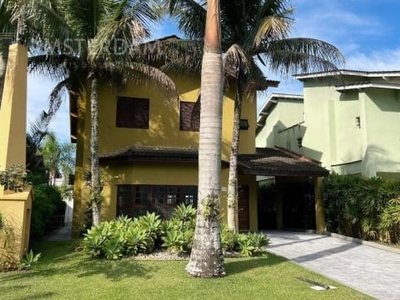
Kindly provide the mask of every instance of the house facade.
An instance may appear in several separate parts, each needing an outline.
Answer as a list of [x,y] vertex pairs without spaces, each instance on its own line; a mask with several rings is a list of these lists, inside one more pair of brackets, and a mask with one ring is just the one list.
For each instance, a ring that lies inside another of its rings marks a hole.
[[400,178],[400,131],[400,75],[400,71],[390,71],[370,72],[346,70],[340,70],[333,72],[325,72],[295,75],[294,77],[302,82],[304,95],[302,101],[300,96],[294,95],[272,95],[258,117],[258,125],[256,143],[258,147],[280,146],[321,162],[322,166],[339,174],[361,174],[365,176],[380,176],[386,178]]
[[[153,84],[141,85],[128,84],[122,91],[117,91],[107,85],[100,88],[99,95],[99,148],[101,175],[103,183],[101,213],[103,220],[110,220],[120,215],[137,216],[144,214],[148,211],[157,213],[166,218],[170,217],[175,207],[181,203],[197,205],[198,163],[197,154],[199,134],[199,119],[196,110],[196,101],[199,95],[200,79],[196,78],[171,76],[174,80],[180,93],[179,101],[166,100],[162,91]],[[76,169],[74,187],[74,230],[78,231],[85,221],[85,214],[88,210],[89,192],[83,175],[90,170],[90,118],[88,97],[84,95],[71,95],[70,100],[71,124],[71,140],[77,144]],[[242,172],[239,176],[239,230],[257,230],[257,187],[254,175],[247,175]],[[229,160],[233,121],[234,94],[228,94],[224,97],[223,106],[222,157],[221,166],[221,196],[222,214],[226,217],[226,197],[228,178]],[[240,154],[255,154],[256,100],[245,98],[241,116],[250,126],[240,131]]]

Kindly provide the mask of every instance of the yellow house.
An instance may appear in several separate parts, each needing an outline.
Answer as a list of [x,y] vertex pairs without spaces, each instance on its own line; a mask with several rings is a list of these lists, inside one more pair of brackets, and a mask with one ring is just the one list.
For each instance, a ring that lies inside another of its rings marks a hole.
[[[120,215],[137,216],[149,211],[155,211],[165,218],[169,217],[176,206],[181,203],[197,205],[197,195],[198,169],[197,165],[198,133],[199,120],[191,117],[199,93],[200,79],[196,78],[171,76],[175,81],[180,93],[180,101],[172,102],[165,99],[162,90],[151,84],[141,86],[129,84],[121,91],[117,92],[112,87],[102,86],[99,92],[99,150],[101,171],[104,182],[101,216],[105,220],[110,220]],[[83,222],[89,196],[83,178],[84,173],[90,170],[90,125],[89,102],[84,95],[70,97],[71,125],[72,141],[77,143],[76,169],[74,188],[74,228],[76,231]],[[257,230],[257,187],[254,175],[241,174],[239,178],[240,192],[239,229],[244,230]],[[221,185],[222,207],[225,212],[230,150],[233,120],[233,95],[226,95],[224,99],[223,118],[221,177]],[[255,154],[256,99],[246,99],[242,111],[242,126],[239,150],[241,154]]]
[[[197,205],[199,120],[196,103],[200,90],[200,78],[169,74],[176,84],[180,94],[179,100],[175,102],[168,101],[161,90],[151,83],[140,85],[128,83],[123,90],[117,90],[109,86],[102,86],[99,91],[99,153],[101,172],[104,185],[102,192],[101,216],[103,220],[110,220],[121,215],[136,216],[142,215],[149,211],[157,213],[164,218],[169,218],[176,206],[182,203]],[[239,198],[238,221],[239,230],[258,230],[257,199],[258,186],[255,175],[274,175],[278,172],[289,174],[293,174],[292,166],[300,159],[292,156],[284,171],[277,170],[275,163],[281,161],[279,150],[267,152],[257,149],[255,145],[257,122],[256,95],[243,98],[240,137],[238,171]],[[74,215],[73,230],[75,234],[85,222],[85,214],[88,210],[89,192],[85,185],[84,174],[90,170],[90,105],[87,95],[70,95],[71,139],[77,143],[76,168],[74,187]],[[233,122],[234,98],[235,92],[226,92],[223,102],[223,126],[222,139],[221,182],[222,215],[226,219],[226,202],[230,151]],[[271,81],[270,86],[277,86],[279,82]]]

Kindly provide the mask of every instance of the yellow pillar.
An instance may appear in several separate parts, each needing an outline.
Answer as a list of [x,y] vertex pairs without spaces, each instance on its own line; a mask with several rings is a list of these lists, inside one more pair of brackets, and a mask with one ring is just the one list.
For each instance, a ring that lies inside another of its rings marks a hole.
[[[9,53],[5,78],[3,94],[0,111],[0,170],[4,170],[16,164],[26,165],[26,125],[27,103],[27,48],[19,44],[12,44],[9,48]],[[4,194],[3,189],[0,187],[0,195]]]
[[[0,111],[0,170],[4,170],[16,164],[21,164],[24,168],[26,164],[26,130],[27,98],[27,48],[19,43],[10,45],[5,77],[4,87]],[[32,202],[32,190],[28,186],[25,191],[17,193],[11,192],[5,193],[2,187],[0,187],[0,211],[5,219],[6,226],[12,229],[12,234],[8,237],[2,237],[9,239],[12,243],[9,248],[0,248],[0,255],[4,250],[7,253],[15,256],[16,261],[19,261],[28,248],[29,242],[30,225]]]
[[314,178],[314,182],[315,202],[316,222],[316,233],[323,233],[326,231],[324,213],[323,203],[322,194],[322,178],[320,177],[316,177],[318,178]]

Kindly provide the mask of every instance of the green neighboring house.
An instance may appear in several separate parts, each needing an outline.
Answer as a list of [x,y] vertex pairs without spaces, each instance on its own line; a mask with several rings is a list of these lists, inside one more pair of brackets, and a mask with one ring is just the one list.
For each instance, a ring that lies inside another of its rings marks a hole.
[[400,71],[376,71],[372,72],[348,70],[341,70],[332,72],[322,72],[294,75],[295,78],[303,83],[304,96],[279,94],[272,94],[258,115],[257,124],[256,147],[268,147],[279,146],[321,162],[322,166],[331,171],[341,174],[361,174],[365,176],[380,176],[384,178],[400,178]]

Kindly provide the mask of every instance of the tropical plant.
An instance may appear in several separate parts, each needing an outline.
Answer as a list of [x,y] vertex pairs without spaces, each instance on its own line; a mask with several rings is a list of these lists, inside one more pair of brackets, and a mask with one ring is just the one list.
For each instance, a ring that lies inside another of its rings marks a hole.
[[72,175],[74,164],[74,155],[75,145],[68,143],[60,143],[54,133],[50,132],[45,136],[42,146],[39,148],[43,158],[44,165],[48,171],[49,177],[49,184],[55,185],[55,181],[61,170],[64,180],[64,185],[70,173]]
[[31,242],[38,241],[46,235],[50,230],[54,229],[53,224],[53,216],[58,215],[63,215],[65,212],[66,203],[62,199],[60,191],[56,188],[46,184],[40,184],[33,187],[34,200],[32,204],[31,222],[30,233],[30,237]]
[[16,192],[20,192],[24,189],[26,182],[26,178],[27,174],[25,168],[18,164],[17,165],[13,165],[10,167],[4,170],[0,171],[0,185],[4,190],[8,190]]
[[27,253],[25,254],[20,263],[20,264],[19,268],[23,270],[27,270],[31,269],[32,265],[36,264],[39,260],[41,257],[41,253],[35,254],[34,253],[32,249]]
[[173,213],[173,218],[179,219],[179,220],[183,222],[183,224],[190,224],[195,222],[197,211],[192,205],[186,205],[182,203],[176,207]]
[[104,84],[111,84],[116,88],[120,88],[129,80],[152,80],[157,83],[167,91],[176,90],[173,82],[161,71],[144,63],[143,58],[134,57],[129,50],[142,41],[149,37],[151,24],[160,17],[153,10],[153,1],[133,0],[98,0],[78,1],[74,0],[60,1],[49,0],[37,1],[9,0],[13,9],[12,20],[25,20],[27,27],[35,28],[37,34],[36,43],[37,55],[31,55],[29,62],[29,71],[50,77],[59,80],[50,96],[50,105],[49,114],[53,115],[58,109],[62,100],[62,91],[66,90],[83,98],[89,95],[90,103],[91,129],[90,141],[91,165],[91,192],[90,199],[93,225],[98,225],[100,221],[101,201],[101,188],[99,168],[98,148],[99,144],[98,135],[98,91],[100,86]]
[[[264,91],[268,88],[269,84],[258,62],[272,70],[284,75],[299,71],[304,72],[322,70],[336,69],[335,63],[341,63],[345,60],[337,48],[325,42],[309,38],[289,38],[289,34],[293,20],[294,9],[288,5],[290,1],[280,0],[245,0],[221,0],[222,48],[224,55],[224,70],[227,87],[235,89],[234,114],[228,185],[227,208],[228,226],[233,231],[237,232],[237,205],[238,193],[237,162],[238,156],[241,108],[243,98],[253,99],[257,91]],[[196,40],[201,40],[204,35],[204,27],[206,15],[206,7],[204,1],[165,0],[173,17],[177,19],[179,28],[189,37]]]

